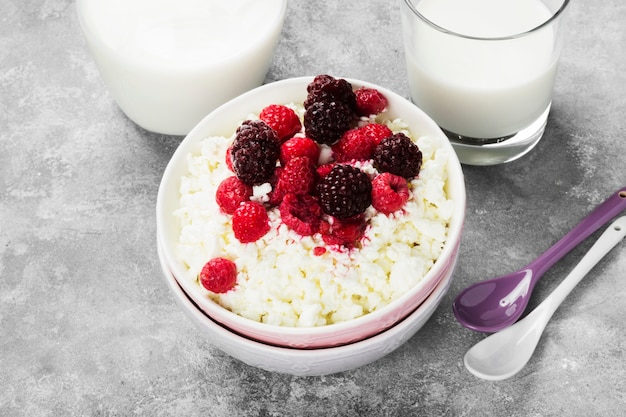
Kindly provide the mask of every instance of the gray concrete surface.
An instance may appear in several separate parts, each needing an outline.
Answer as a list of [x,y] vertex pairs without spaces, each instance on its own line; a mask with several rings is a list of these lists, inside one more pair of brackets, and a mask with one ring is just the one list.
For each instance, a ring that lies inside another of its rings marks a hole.
[[[120,111],[108,93],[87,51],[71,0],[0,0],[0,375],[0,415],[5,416],[364,416],[605,416],[621,414],[626,407],[626,327],[624,303],[626,296],[626,247],[623,243],[610,253],[574,291],[553,318],[531,362],[516,378],[498,383],[481,381],[466,371],[461,360],[466,350],[485,336],[458,326],[449,307],[456,293],[472,282],[520,268],[555,242],[597,204],[626,183],[626,3],[622,0],[576,0],[571,3],[568,37],[561,62],[548,129],[538,147],[523,159],[506,165],[485,168],[465,167],[468,197],[467,218],[459,265],[450,291],[430,322],[410,341],[385,358],[357,370],[324,377],[299,378],[253,369],[216,350],[179,309],[162,280],[156,254],[154,205],[161,173],[181,138],[153,134],[136,127]],[[355,2],[291,0],[283,34],[267,81],[323,73],[369,80],[408,96],[397,1],[376,0]],[[559,283],[593,242],[591,238],[551,269],[539,285],[530,305],[536,305]]]

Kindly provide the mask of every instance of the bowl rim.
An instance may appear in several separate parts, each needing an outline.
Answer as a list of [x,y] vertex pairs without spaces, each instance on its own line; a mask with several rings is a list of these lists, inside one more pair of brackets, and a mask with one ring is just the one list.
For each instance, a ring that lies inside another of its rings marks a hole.
[[[380,309],[348,321],[313,327],[291,327],[259,322],[236,314],[205,297],[209,302],[204,307],[215,309],[216,314],[225,314],[234,325],[253,329],[271,334],[280,334],[282,338],[305,336],[310,340],[333,333],[341,333],[381,318],[417,295],[427,284],[431,285],[421,302],[431,293],[437,282],[432,282],[433,277],[442,277],[444,269],[454,257],[460,241],[465,217],[466,195],[464,177],[460,162],[446,136],[431,118],[419,108],[405,98],[386,88],[369,82],[347,77],[335,77],[346,79],[354,88],[363,87],[376,88],[388,98],[391,106],[393,102],[402,103],[403,106],[410,105],[427,130],[436,133],[444,147],[448,150],[448,186],[452,185],[455,189],[450,191],[455,195],[455,208],[449,225],[447,238],[441,253],[427,274],[409,291]],[[193,149],[207,136],[230,136],[236,127],[236,123],[244,119],[246,115],[256,110],[248,111],[247,102],[275,89],[284,90],[297,86],[306,92],[306,86],[313,80],[314,76],[302,76],[275,81],[253,89],[222,105],[204,117],[189,133],[179,145],[173,154],[164,171],[159,187],[156,206],[157,234],[161,242],[168,242],[168,232],[164,226],[172,213],[163,211],[168,205],[165,191],[169,182],[174,180],[176,170],[181,170],[180,164]],[[164,243],[164,255],[175,277],[180,278],[179,282],[185,291],[193,290],[185,278],[185,272],[168,247]],[[227,123],[235,124],[233,128],[212,130],[211,123],[219,117],[228,114],[231,120]],[[244,109],[236,111],[236,117],[228,112],[243,105]],[[412,133],[416,136],[415,130],[423,128],[421,126],[411,128]],[[255,111],[260,113],[260,107]]]

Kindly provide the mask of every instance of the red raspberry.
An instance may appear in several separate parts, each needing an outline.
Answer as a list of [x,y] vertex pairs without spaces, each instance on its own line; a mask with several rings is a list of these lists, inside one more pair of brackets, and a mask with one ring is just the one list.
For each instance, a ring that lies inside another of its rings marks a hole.
[[335,163],[326,163],[328,164],[324,164],[317,167],[317,172],[319,180],[320,179],[324,178],[333,168],[335,165]]
[[232,146],[229,146],[226,151],[225,158],[225,162],[228,168],[231,172],[234,172],[233,164],[232,159],[232,153],[231,155]]
[[258,117],[275,130],[280,141],[283,142],[301,130],[302,126],[301,122],[295,111],[285,105],[271,104],[263,109]]
[[243,202],[248,201],[253,194],[253,190],[251,186],[245,184],[237,176],[231,176],[222,181],[218,186],[216,192],[216,202],[225,214],[233,214],[234,212]]
[[333,157],[336,162],[348,162],[354,160],[361,161],[371,159],[376,145],[374,141],[359,128],[346,131],[336,144],[332,145]]
[[319,230],[321,218],[323,213],[321,208],[314,197],[307,195],[286,194],[279,208],[282,221],[291,229],[303,236],[310,236],[314,234]]
[[282,167],[291,159],[295,157],[302,156],[308,157],[312,162],[317,163],[320,155],[320,149],[317,143],[308,137],[293,137],[282,143],[280,151],[280,157],[279,157]]
[[357,113],[362,116],[376,115],[385,110],[388,104],[387,98],[381,93],[375,89],[365,87],[361,87],[355,91],[357,103]]
[[270,229],[269,219],[265,208],[261,203],[253,201],[246,201],[239,206],[235,211],[232,218],[232,227],[236,238],[242,243],[254,242],[266,234]]
[[218,257],[210,260],[205,264],[200,273],[199,278],[203,287],[209,291],[216,293],[224,293],[234,288],[236,281],[237,274],[236,265],[230,260]]
[[359,215],[344,219],[330,218],[330,221],[323,221],[320,225],[320,231],[323,241],[328,245],[336,245],[345,247],[350,249],[357,245],[360,240],[363,236],[366,226],[363,215]]
[[385,172],[378,175],[372,180],[372,206],[381,213],[388,214],[392,213],[402,208],[409,198],[409,192],[407,180],[400,176]]
[[272,187],[272,189],[269,195],[269,201],[267,202],[271,207],[278,206],[281,202],[285,194],[286,193],[279,188],[279,179],[283,169],[283,167],[279,166],[276,169],[275,174],[269,181]]
[[291,158],[283,168],[280,174],[277,185],[278,189],[285,194],[290,193],[298,195],[308,194],[312,191],[316,184],[317,174],[315,166],[309,158],[300,156],[300,157]]
[[360,128],[365,135],[369,137],[374,141],[375,145],[377,145],[384,139],[393,135],[392,130],[387,126],[382,124],[376,123],[370,123]]

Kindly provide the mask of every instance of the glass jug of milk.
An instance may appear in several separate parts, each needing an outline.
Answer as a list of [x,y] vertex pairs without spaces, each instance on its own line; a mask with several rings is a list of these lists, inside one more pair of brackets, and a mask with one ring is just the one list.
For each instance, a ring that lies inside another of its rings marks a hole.
[[118,105],[129,118],[147,130],[165,134],[185,135],[207,114],[220,105],[244,92],[262,84],[268,71],[283,24],[287,0],[77,0],[78,17],[90,51],[104,81]]

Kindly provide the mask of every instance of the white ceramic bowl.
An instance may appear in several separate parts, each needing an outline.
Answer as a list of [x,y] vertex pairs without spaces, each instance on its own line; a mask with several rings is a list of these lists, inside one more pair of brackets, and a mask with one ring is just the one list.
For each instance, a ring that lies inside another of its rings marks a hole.
[[306,97],[306,86],[312,81],[312,77],[299,77],[265,85],[242,95],[218,108],[202,120],[183,141],[174,154],[164,173],[157,200],[157,230],[167,264],[183,289],[194,302],[214,320],[250,338],[275,345],[302,348],[314,348],[334,346],[350,343],[372,336],[390,327],[410,314],[422,303],[439,283],[455,266],[465,214],[465,188],[461,166],[449,142],[441,130],[428,116],[406,99],[384,88],[358,80],[347,79],[355,89],[361,86],[376,88],[386,96],[389,102],[388,118],[400,118],[407,122],[413,135],[417,137],[426,135],[436,139],[441,147],[448,149],[449,153],[447,192],[455,204],[448,232],[448,237],[440,257],[422,280],[409,291],[383,308],[352,320],[320,327],[293,327],[279,326],[262,323],[236,315],[207,298],[203,290],[195,282],[195,278],[176,256],[175,245],[179,238],[180,228],[173,215],[178,206],[180,180],[187,170],[186,159],[189,152],[196,151],[202,139],[211,136],[230,136],[239,124],[248,114],[257,113],[269,103],[303,102]]
[[227,101],[263,83],[282,29],[288,0],[240,0],[224,2],[208,2],[204,0],[105,0],[77,0],[77,11],[82,30],[92,56],[109,91],[123,112],[133,121],[145,129],[163,134],[186,135],[206,114]]
[[238,335],[210,318],[189,298],[172,274],[163,254],[162,245],[157,242],[164,278],[176,301],[186,314],[214,346],[233,357],[249,365],[269,371],[300,376],[315,376],[331,374],[355,369],[373,362],[392,352],[410,339],[432,316],[450,287],[453,275],[453,269],[448,270],[444,277],[421,305],[407,317],[389,329],[369,338],[346,345],[317,349],[298,349],[269,345]]

